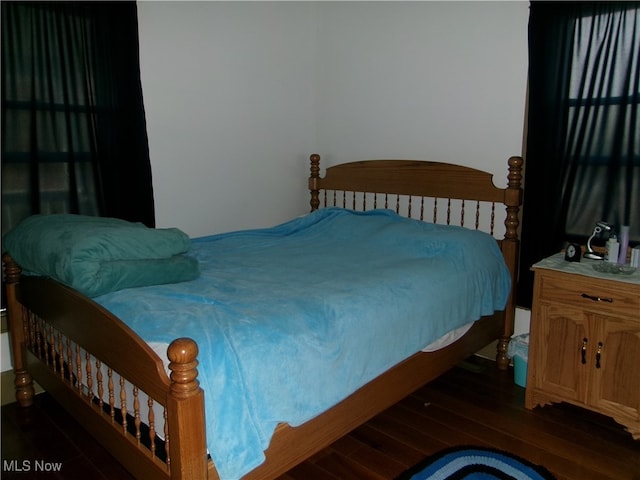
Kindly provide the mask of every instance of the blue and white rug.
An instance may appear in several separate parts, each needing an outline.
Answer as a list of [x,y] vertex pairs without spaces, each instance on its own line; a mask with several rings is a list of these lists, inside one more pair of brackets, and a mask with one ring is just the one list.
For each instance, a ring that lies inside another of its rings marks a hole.
[[397,480],[555,480],[554,476],[545,468],[506,452],[483,447],[454,447],[440,452],[415,466],[400,476]]

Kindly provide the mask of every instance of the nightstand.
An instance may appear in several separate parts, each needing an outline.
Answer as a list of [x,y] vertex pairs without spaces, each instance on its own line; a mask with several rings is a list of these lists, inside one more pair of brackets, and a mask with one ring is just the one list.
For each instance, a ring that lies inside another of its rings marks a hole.
[[562,254],[556,254],[532,266],[535,276],[531,320],[525,407],[530,408],[555,402],[567,402],[611,417],[626,428],[635,439],[640,439],[640,271],[630,275],[598,273],[592,266],[599,261],[584,259],[580,262],[566,262]]

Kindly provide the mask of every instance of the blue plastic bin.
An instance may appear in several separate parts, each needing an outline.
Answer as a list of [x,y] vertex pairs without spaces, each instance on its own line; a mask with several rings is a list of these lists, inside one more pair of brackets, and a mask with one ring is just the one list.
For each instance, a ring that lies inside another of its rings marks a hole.
[[514,369],[514,382],[521,387],[526,388],[528,361],[529,333],[515,336],[511,339],[508,346],[507,355],[508,357],[513,359]]

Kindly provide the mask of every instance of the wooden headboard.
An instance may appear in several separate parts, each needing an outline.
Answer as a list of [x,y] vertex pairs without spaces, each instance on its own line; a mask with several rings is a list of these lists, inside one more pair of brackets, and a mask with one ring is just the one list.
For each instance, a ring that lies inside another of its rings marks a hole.
[[[315,154],[310,156],[311,172],[309,183],[312,210],[330,205],[363,210],[370,208],[391,208],[400,213],[400,197],[407,196],[407,208],[413,208],[404,215],[427,221],[435,219],[437,214],[436,210],[444,205],[449,211],[444,223],[451,223],[451,201],[475,202],[474,226],[478,227],[481,202],[491,203],[492,214],[496,203],[506,206],[505,238],[517,238],[518,215],[522,199],[521,181],[523,160],[519,157],[511,157],[508,162],[507,188],[496,187],[491,173],[463,166],[437,162],[409,160],[369,160],[347,163],[327,168],[324,177],[320,177],[320,156]],[[466,206],[463,202],[460,218],[464,227]],[[429,199],[433,216],[427,215],[425,207]],[[378,203],[378,193],[384,194],[382,201]]]

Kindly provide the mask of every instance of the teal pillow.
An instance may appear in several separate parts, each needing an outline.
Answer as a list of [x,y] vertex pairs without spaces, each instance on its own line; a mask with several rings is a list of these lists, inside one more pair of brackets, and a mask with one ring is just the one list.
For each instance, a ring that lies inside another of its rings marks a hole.
[[3,237],[3,251],[9,254],[22,268],[26,273],[48,276],[91,297],[126,288],[186,281],[199,277],[199,266],[197,260],[187,255],[191,241],[185,233],[176,228],[154,229],[141,224],[113,218],[65,214],[34,215],[25,219]]

